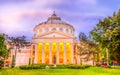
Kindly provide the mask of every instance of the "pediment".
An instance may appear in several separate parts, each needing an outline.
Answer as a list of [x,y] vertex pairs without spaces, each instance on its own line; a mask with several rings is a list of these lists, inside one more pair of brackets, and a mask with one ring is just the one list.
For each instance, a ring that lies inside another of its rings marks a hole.
[[71,36],[71,35],[59,32],[50,32],[39,36],[39,38],[74,38],[74,36]]

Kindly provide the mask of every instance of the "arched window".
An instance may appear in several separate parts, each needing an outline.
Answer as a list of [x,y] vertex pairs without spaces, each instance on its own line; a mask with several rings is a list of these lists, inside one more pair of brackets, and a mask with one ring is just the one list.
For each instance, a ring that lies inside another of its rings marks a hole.
[[67,34],[69,31],[67,28],[66,30]]
[[63,31],[63,28],[58,29],[61,31]]

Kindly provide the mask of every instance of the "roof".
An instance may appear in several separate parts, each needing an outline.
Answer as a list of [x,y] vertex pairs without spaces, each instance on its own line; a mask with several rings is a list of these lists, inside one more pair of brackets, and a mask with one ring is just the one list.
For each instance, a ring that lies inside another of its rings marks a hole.
[[43,22],[38,25],[37,26],[45,24],[59,24],[68,25],[73,27],[73,26],[61,20],[61,18],[57,16],[55,12],[49,17],[48,17],[47,21]]

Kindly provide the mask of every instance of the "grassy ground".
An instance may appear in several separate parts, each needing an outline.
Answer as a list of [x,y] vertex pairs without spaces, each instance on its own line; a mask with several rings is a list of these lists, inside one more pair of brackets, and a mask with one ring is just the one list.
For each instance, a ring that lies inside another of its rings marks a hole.
[[17,68],[13,69],[6,69],[0,70],[0,75],[120,75],[120,69],[109,69],[94,67],[89,67],[91,68],[83,69],[50,69],[48,70],[44,69],[32,70],[21,70]]

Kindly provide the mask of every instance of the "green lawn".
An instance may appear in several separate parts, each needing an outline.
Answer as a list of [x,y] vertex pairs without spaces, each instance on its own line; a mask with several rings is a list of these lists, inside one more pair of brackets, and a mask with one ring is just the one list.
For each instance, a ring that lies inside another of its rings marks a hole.
[[94,67],[89,67],[91,68],[83,69],[51,69],[47,70],[45,69],[31,70],[21,70],[16,68],[14,69],[6,69],[0,70],[0,75],[120,75],[120,69],[109,69]]

